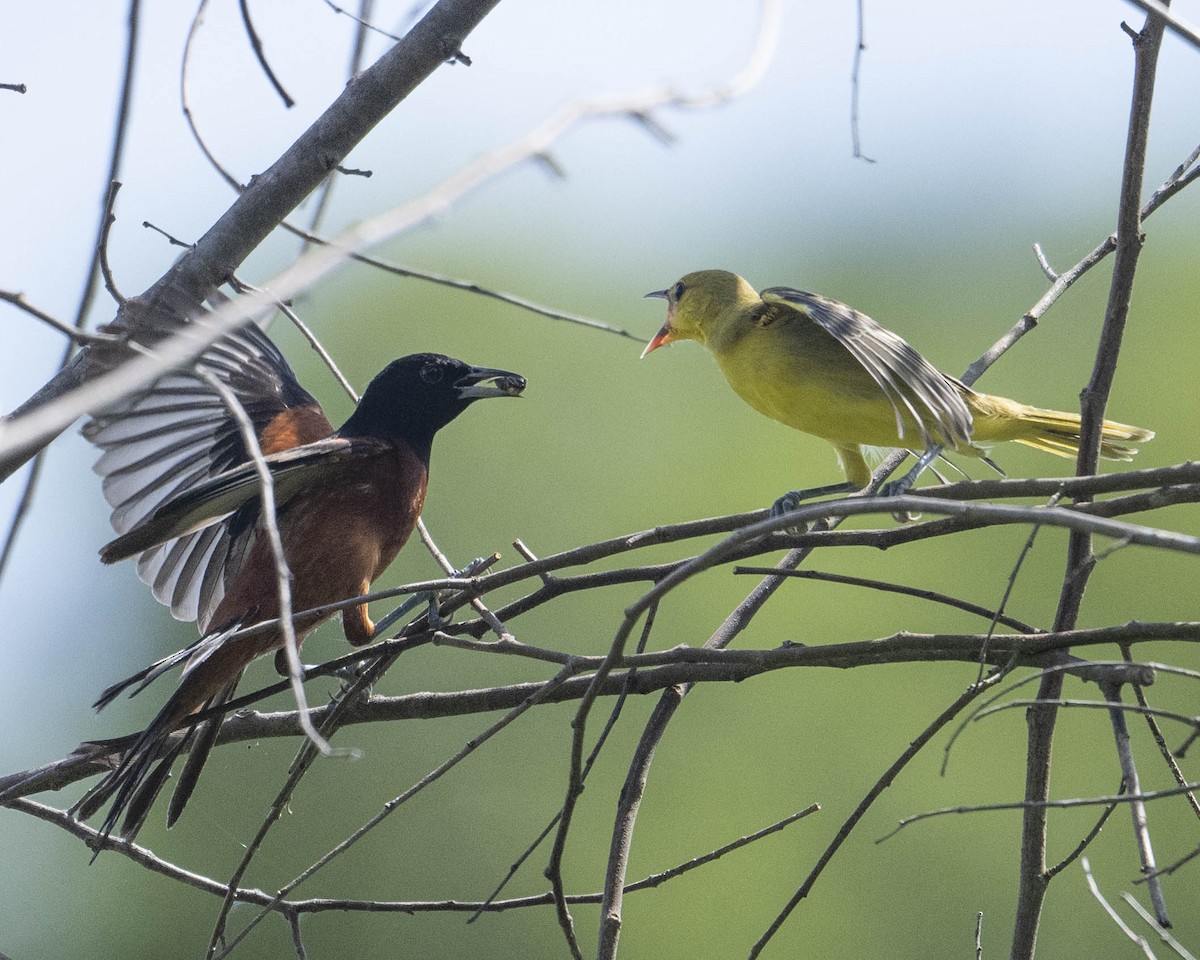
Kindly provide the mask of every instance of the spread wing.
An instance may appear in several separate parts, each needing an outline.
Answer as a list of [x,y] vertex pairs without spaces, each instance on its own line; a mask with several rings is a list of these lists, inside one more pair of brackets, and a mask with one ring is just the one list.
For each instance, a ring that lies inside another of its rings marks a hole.
[[[261,489],[261,481],[257,466],[249,460],[229,470],[207,478],[162,504],[134,527],[102,548],[101,560],[111,563],[220,527],[243,508],[256,502]],[[335,436],[266,456],[265,461],[271,473],[277,502],[285,503],[317,478],[324,484],[351,470],[364,459],[372,458],[390,448],[385,440],[370,437],[344,438]]]
[[953,380],[937,369],[908,343],[867,316],[840,302],[803,291],[785,287],[773,287],[761,291],[765,303],[782,305],[804,315],[836,339],[870,375],[891,403],[900,437],[905,435],[903,416],[906,411],[919,426],[924,447],[941,444],[953,447],[969,443],[973,428],[972,417]]
[[[103,478],[103,492],[112,509],[111,522],[118,534],[127,534],[165,505],[215,477],[249,462],[240,431],[216,393],[188,370],[169,373],[144,392],[97,415],[83,428],[84,435],[104,451],[94,468]],[[260,435],[284,411],[304,408],[307,416],[295,419],[302,429],[283,434],[273,449],[325,438],[333,429],[312,396],[300,386],[282,354],[258,327],[249,324],[213,344],[197,361],[196,368],[213,373],[237,396]],[[171,540],[147,547],[139,558],[138,573],[160,602],[169,605],[175,618],[198,621],[202,632],[224,595],[227,561],[244,555],[254,531],[253,516],[243,523],[213,524],[174,533]],[[249,503],[247,513],[258,509]]]

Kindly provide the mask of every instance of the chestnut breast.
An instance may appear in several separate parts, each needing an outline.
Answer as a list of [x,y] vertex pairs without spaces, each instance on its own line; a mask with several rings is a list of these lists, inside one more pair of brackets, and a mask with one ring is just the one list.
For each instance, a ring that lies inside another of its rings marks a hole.
[[[374,581],[394,559],[412,532],[423,506],[428,478],[428,465],[406,447],[398,446],[364,461],[352,481],[314,486],[288,500],[277,512],[284,552],[292,577],[292,610],[299,611],[360,595],[364,583]],[[246,623],[278,617],[278,594],[273,556],[267,538],[260,533],[238,570],[227,572],[226,594],[212,620],[216,626],[246,612]],[[253,657],[281,646],[282,635],[272,634],[256,639]],[[332,614],[298,620],[297,631],[301,637]]]

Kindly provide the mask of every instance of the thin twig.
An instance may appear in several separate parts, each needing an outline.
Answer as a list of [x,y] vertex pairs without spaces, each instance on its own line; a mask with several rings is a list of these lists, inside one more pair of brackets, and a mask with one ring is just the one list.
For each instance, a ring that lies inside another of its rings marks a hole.
[[141,0],[130,0],[127,16],[126,43],[124,68],[107,173],[104,183],[104,194],[92,255],[76,310],[75,326],[82,328],[91,309],[101,269],[101,253],[107,249],[107,237],[112,212],[109,200],[111,185],[119,179],[124,156],[126,139],[130,124],[134,82],[136,75]]
[[1122,892],[1122,897],[1159,936],[1182,960],[1195,960],[1193,954],[1174,938],[1169,931],[1159,925],[1151,914],[1128,892]]
[[67,337],[73,342],[78,344],[95,343],[116,343],[121,341],[122,337],[110,333],[100,332],[92,333],[66,323],[29,303],[21,292],[0,290],[0,300],[9,303],[30,316],[50,326]]
[[1051,266],[1040,244],[1036,242],[1032,245],[1039,265],[1042,269],[1047,279],[1053,283],[1058,279],[1059,275]]
[[[1148,18],[1141,33],[1134,37],[1134,82],[1118,209],[1114,264],[1104,322],[1100,335],[1092,376],[1081,396],[1080,444],[1076,467],[1077,476],[1097,472],[1103,416],[1115,374],[1141,246],[1141,197],[1148,133],[1158,56],[1163,34],[1162,22]],[[1057,715],[1055,707],[1047,705],[1029,710],[1025,806],[1023,816],[1018,895],[1011,952],[1011,960],[1033,960],[1040,918],[1049,882],[1046,872],[1046,810],[1042,802],[1048,799],[1052,742]],[[1077,529],[1069,536],[1065,569],[1054,624],[1056,631],[1075,627],[1092,568],[1092,533]],[[1052,701],[1062,696],[1062,675],[1054,674],[1044,677],[1037,699]]]
[[[354,32],[354,40],[349,64],[347,82],[351,81],[361,73],[364,58],[368,26],[367,22],[372,14],[373,0],[360,0],[359,11]],[[308,231],[314,233],[318,231],[331,204],[336,178],[332,174],[325,178],[316,192],[316,201],[308,218]],[[311,241],[305,239],[301,245],[301,252],[307,249]],[[339,164],[335,169],[344,174],[350,173]]]
[[[1138,850],[1142,875],[1147,878],[1147,886],[1158,923],[1164,927],[1171,927],[1160,876],[1157,875],[1157,868],[1148,825],[1148,816],[1144,802],[1136,801],[1128,805],[1132,818],[1135,843]],[[1114,708],[1109,710],[1125,791],[1136,796],[1141,793],[1141,783],[1130,741],[1119,685],[1108,683],[1101,686],[1106,698]]]
[[374,8],[374,0],[360,0],[358,16],[354,18],[356,22],[354,41],[349,64],[349,78],[353,80],[361,71],[365,56],[366,44],[371,26],[369,22],[373,16]]
[[176,237],[163,228],[149,221],[142,221],[142,227],[151,230],[166,239],[169,245],[176,246],[189,250],[195,249],[196,244],[186,242]]
[[266,58],[261,40],[255,29],[249,12],[247,0],[239,0],[239,7],[242,20],[247,36],[259,65],[271,85],[287,108],[293,107],[295,102],[282,85],[275,75]]
[[[342,841],[311,864],[279,890],[277,897],[280,901],[290,892],[347,850],[417,793],[433,783],[567,680],[576,669],[570,663],[551,679],[539,685],[538,690],[477,736],[473,738],[461,749],[411,787],[385,804],[380,812],[368,820]],[[269,914],[270,908],[266,907],[249,922],[236,937],[229,941],[224,950],[216,956],[216,960],[226,957],[258,923]]]
[[[235,891],[236,902],[272,908],[292,920],[304,915],[332,911],[374,913],[467,912],[501,912],[549,905],[553,901],[551,892],[482,904],[470,900],[408,901],[356,900],[336,898],[315,898],[304,900],[279,900],[258,889],[240,888]],[[13,808],[60,827],[81,838],[92,850],[98,846],[125,856],[135,863],[168,878],[219,897],[226,896],[226,886],[213,879],[191,872],[158,857],[151,851],[123,839],[99,836],[99,832],[73,818],[66,812],[26,799],[13,803]],[[813,804],[768,826],[723,845],[710,852],[649,875],[628,885],[624,892],[632,893],[655,888],[781,831],[820,809]],[[598,892],[567,895],[572,904],[599,904],[603,893]]]
[[750,960],[759,956],[793,911],[808,895],[825,868],[874,803],[909,763],[940,730],[974,699],[999,680],[1002,674],[997,673],[983,682],[972,684],[931,722],[909,745],[881,776],[858,804],[841,826],[833,839],[825,849],[803,882],[752,948],[749,954]]
[[917,588],[871,578],[863,578],[820,571],[802,570],[780,571],[770,567],[754,566],[735,566],[731,572],[736,575],[750,574],[755,575],[772,574],[797,579],[807,579],[863,587],[877,591],[915,597],[961,610],[1005,625],[1022,632],[1031,634],[1041,632],[1038,628],[998,611],[932,590]]
[[[1176,721],[1194,728],[1200,727],[1200,718],[1192,715],[1123,703],[1119,700],[1106,700],[1102,701],[1067,699],[1061,698],[1053,702],[1055,706],[1065,709],[1086,709],[1103,710],[1110,713],[1148,715]],[[980,709],[972,716],[972,720],[980,720],[999,713],[1014,709],[1023,710],[1030,707],[1047,705],[1046,701],[1035,699],[1018,699]],[[1118,679],[1104,679],[1099,682],[1102,688],[1121,685]]]
[[1200,787],[1200,783],[1191,783],[1184,786],[1134,794],[1125,791],[1120,794],[1058,800],[1017,801],[939,808],[901,819],[895,828],[878,839],[879,843],[887,841],[904,829],[921,821],[953,814],[970,814],[1016,810],[1025,810],[1034,805],[1044,810],[1059,809],[1071,809],[1158,800],[1179,796]]
[[[60,828],[82,840],[89,850],[107,850],[126,857],[132,862],[150,871],[206,893],[222,897],[226,891],[226,886],[213,879],[186,869],[159,857],[150,850],[126,839],[106,835],[82,822],[66,811],[57,809],[26,798],[11,802],[12,808]],[[237,901],[267,906],[272,898],[263,891],[250,888],[240,888],[235,891]],[[278,909],[282,909],[287,905],[279,905]]]
[[[1164,761],[1178,785],[1182,785],[1187,781],[1176,759],[1172,753],[1158,724],[1155,713],[1149,705],[1143,686],[1139,684],[1131,684],[1138,704],[1146,719],[1148,727]],[[1200,801],[1194,794],[1187,794],[1188,804],[1196,816],[1200,819]],[[1127,662],[1132,662],[1132,655],[1128,648],[1122,647],[1122,654]],[[1195,732],[1200,732],[1200,726]]]
[[239,428],[248,457],[255,466],[260,486],[261,525],[271,549],[276,577],[276,587],[279,605],[279,627],[284,639],[284,648],[288,667],[288,677],[305,734],[322,755],[330,755],[332,748],[312,723],[303,686],[304,672],[292,615],[291,578],[278,528],[273,477],[258,442],[257,433],[252,422],[233,391],[212,373],[206,371],[197,373],[220,398]]
[[[1047,869],[1047,878],[1052,878],[1059,873],[1084,854],[1088,847],[1099,835],[1110,816],[1119,806],[1115,803],[1107,806],[1102,812],[1095,823],[1071,852],[1058,863]],[[1126,785],[1123,777],[1118,786],[1117,792],[1122,793],[1126,791]]]
[[1087,857],[1083,857],[1081,863],[1087,885],[1094,898],[1121,932],[1127,936],[1130,940],[1139,946],[1148,960],[1156,960],[1155,955],[1146,940],[1131,929],[1102,894],[1091,870],[1091,866]]
[[[525,297],[481,285],[476,282],[453,278],[425,270],[418,270],[392,263],[379,257],[355,251],[343,251],[348,259],[396,276],[410,278],[487,298],[546,318],[605,332],[642,344],[647,343],[646,338],[631,332],[625,328],[578,314],[549,307]],[[303,230],[284,222],[282,227],[312,245],[326,246],[336,242],[321,237],[311,230]]]
[[[275,307],[286,316],[305,338],[351,400],[357,405],[359,396],[329,352],[311,330],[284,301],[276,299]],[[259,288],[235,278],[236,286],[241,289],[256,292],[264,292]]]
[[199,0],[196,11],[190,24],[180,64],[179,90],[180,108],[190,132],[198,147],[212,167],[226,177],[227,182],[236,190],[240,192],[244,186],[234,180],[226,174],[200,132],[193,116],[190,104],[189,81],[190,64],[195,42],[204,19],[209,0]]
[[[1041,528],[1035,523],[1032,527],[1007,579],[1005,588],[995,614],[989,626],[989,636],[994,630],[1007,607],[1018,578],[1020,571],[1031,552]],[[986,648],[980,659],[978,681],[982,681],[986,668]],[[1061,492],[1056,492],[1048,501],[1047,506],[1055,506],[1061,497]]]
[[105,214],[99,240],[98,253],[98,261],[106,290],[118,305],[125,303],[127,298],[121,294],[116,285],[112,270],[108,260],[108,245],[110,230],[116,219],[114,210],[117,194],[121,186],[120,182],[114,179],[109,184],[105,206]]
[[356,22],[360,28],[371,31],[387,38],[395,42],[399,42],[401,38],[368,22],[364,16],[356,16],[329,0],[324,0],[326,6],[336,13],[348,17]]
[[864,23],[865,17],[863,0],[856,0],[856,13],[857,33],[851,79],[851,124],[853,157],[874,165],[876,161],[861,151],[859,128],[859,117],[860,73],[863,53],[866,49],[864,33]]

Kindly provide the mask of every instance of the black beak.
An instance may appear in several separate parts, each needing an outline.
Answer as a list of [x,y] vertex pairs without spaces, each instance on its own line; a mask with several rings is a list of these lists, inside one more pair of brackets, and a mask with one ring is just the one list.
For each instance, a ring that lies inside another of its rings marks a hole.
[[455,382],[454,387],[460,399],[475,399],[491,397],[519,397],[527,385],[526,379],[518,374],[500,369],[480,367],[470,367],[465,375]]
[[663,290],[649,292],[644,295],[644,298],[656,298],[669,299],[669,291],[665,289]]

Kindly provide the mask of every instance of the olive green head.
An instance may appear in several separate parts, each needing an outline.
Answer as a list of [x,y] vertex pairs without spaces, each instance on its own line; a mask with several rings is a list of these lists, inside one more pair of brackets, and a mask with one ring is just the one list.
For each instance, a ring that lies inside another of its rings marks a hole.
[[687,274],[667,289],[646,294],[647,297],[661,297],[668,301],[668,313],[666,322],[644,350],[643,357],[661,345],[683,339],[694,339],[705,345],[717,324],[760,301],[759,295],[749,283],[740,276],[726,270],[703,270]]

